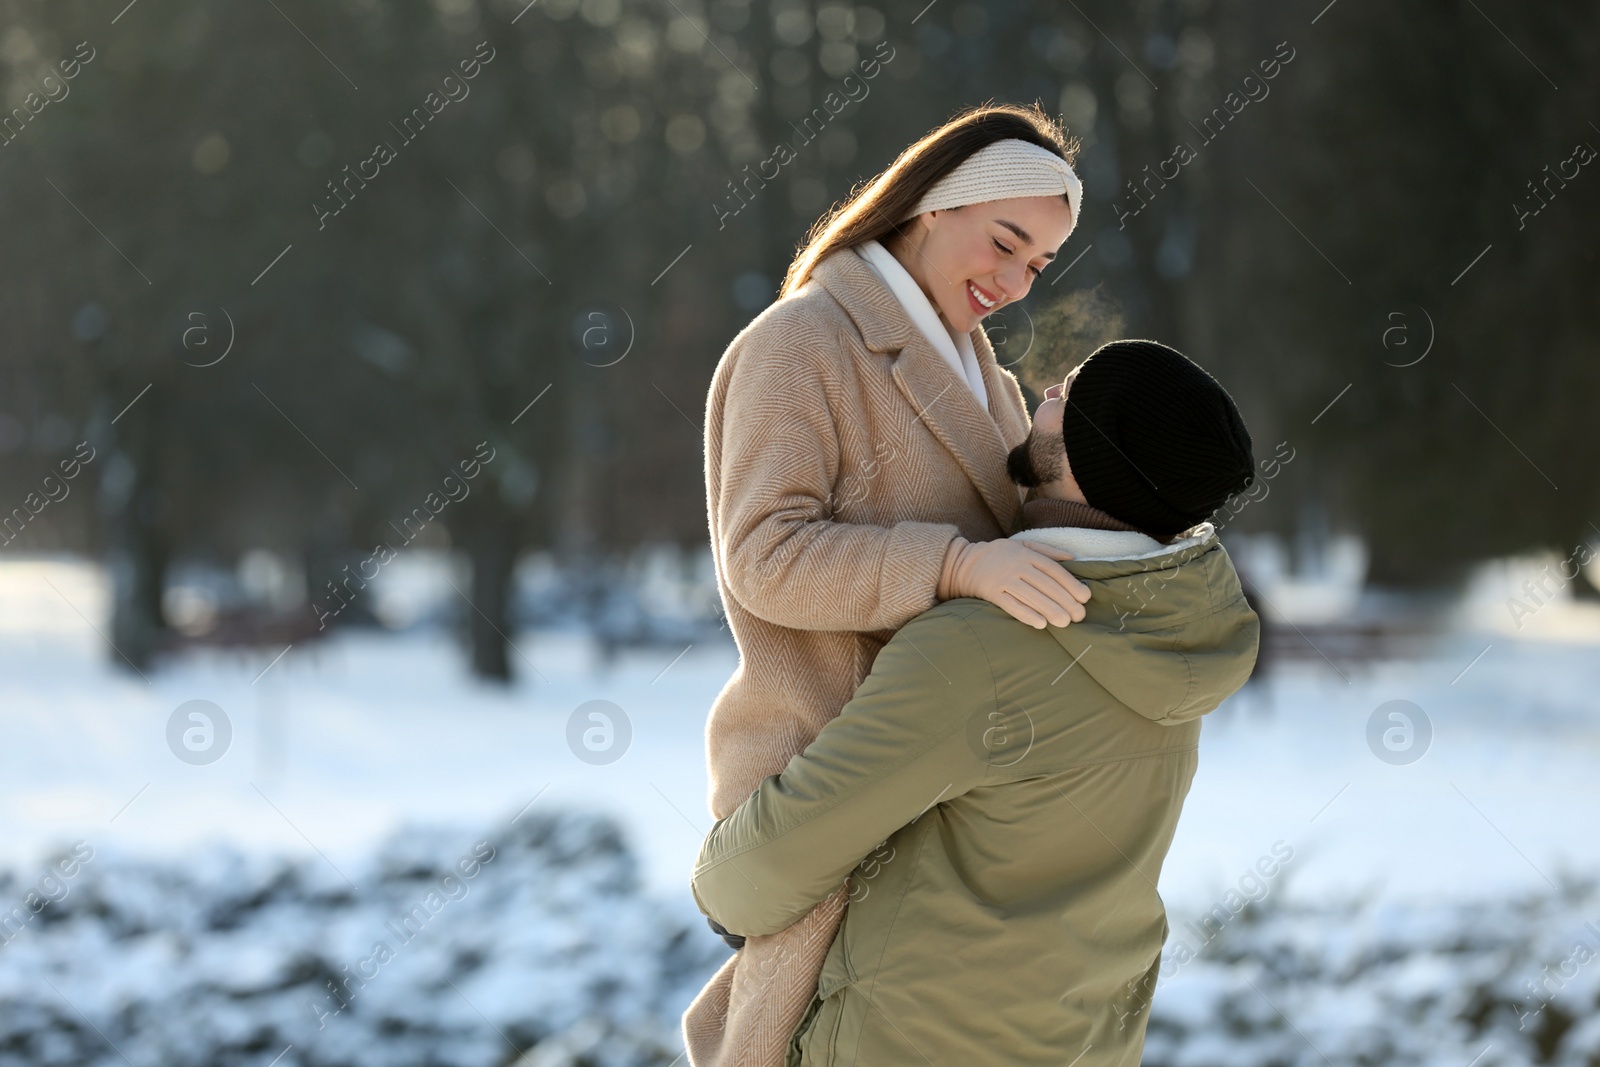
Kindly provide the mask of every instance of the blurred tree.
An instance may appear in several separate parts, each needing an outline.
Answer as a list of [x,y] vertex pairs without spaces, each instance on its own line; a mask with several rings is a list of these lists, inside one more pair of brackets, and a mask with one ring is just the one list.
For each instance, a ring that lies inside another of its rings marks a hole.
[[[1476,559],[1592,538],[1600,485],[1584,426],[1598,381],[1594,168],[1548,180],[1579,142],[1600,146],[1595,68],[1600,13],[1573,0],[1489,16],[1471,5],[1279,7],[1210,0],[1067,4],[692,0],[470,0],[169,8],[138,4],[109,22],[100,5],[1,0],[0,70],[10,121],[0,144],[0,206],[10,223],[0,305],[10,350],[0,373],[0,489],[10,510],[85,436],[100,450],[69,499],[42,512],[7,548],[71,547],[105,554],[115,579],[114,655],[143,668],[166,640],[161,596],[173,561],[232,562],[256,546],[305,560],[313,616],[345,600],[338,623],[371,615],[351,571],[484,442],[494,455],[430,535],[473,561],[459,613],[480,676],[511,677],[512,567],[525,548],[550,548],[589,588],[568,610],[595,617],[625,555],[644,544],[704,545],[703,403],[711,371],[730,338],[764,307],[814,219],[956,109],[988,99],[1044,102],[1083,140],[1084,220],[1027,301],[990,324],[1003,359],[1037,390],[1117,332],[1168,339],[1217,373],[1239,399],[1264,457],[1285,440],[1298,457],[1239,528],[1282,530],[1300,545],[1346,529],[1366,538],[1379,581],[1450,582]],[[888,55],[859,99],[821,122],[816,113],[864,58]],[[66,96],[41,105],[44,75],[89,49]],[[771,176],[778,144],[794,152]]]

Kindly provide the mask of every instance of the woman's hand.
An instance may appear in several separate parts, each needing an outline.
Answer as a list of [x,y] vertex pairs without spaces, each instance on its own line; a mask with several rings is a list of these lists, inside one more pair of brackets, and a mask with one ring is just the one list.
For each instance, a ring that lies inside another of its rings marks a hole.
[[947,549],[937,594],[941,600],[970,595],[990,601],[1019,621],[1034,628],[1063,627],[1085,619],[1084,603],[1090,598],[1090,590],[1078,578],[1059,565],[1059,561],[1074,559],[1073,554],[1039,543],[1007,539],[973,543],[957,537]]

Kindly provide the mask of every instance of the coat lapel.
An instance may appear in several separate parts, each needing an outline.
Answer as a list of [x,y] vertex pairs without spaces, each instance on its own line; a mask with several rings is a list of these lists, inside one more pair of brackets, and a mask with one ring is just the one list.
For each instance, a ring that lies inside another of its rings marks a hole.
[[[1031,421],[1015,379],[999,367],[994,351],[981,324],[971,336],[988,397],[990,413],[1007,451],[1025,440],[1031,429]],[[1023,504],[1029,491],[1012,483],[1002,461],[1001,473],[1018,503],[1011,526],[1006,527],[1011,533],[1024,528]]]
[[814,267],[814,276],[844,307],[861,330],[867,349],[894,357],[891,376],[920,419],[953,456],[986,503],[1000,528],[1009,533],[1019,528],[1022,498],[1006,472],[1007,438],[1014,443],[1025,437],[1028,428],[1004,397],[1011,387],[998,372],[991,347],[981,330],[974,331],[973,342],[992,407],[1001,414],[992,417],[934,347],[911,322],[897,299],[853,250],[845,249],[828,256]]
[[984,330],[980,327],[973,332],[972,337],[975,352],[990,400],[989,407],[1008,449],[1020,443],[1027,435],[1031,428],[1026,409],[1017,397],[1018,390],[1013,378],[999,367],[995,354]]

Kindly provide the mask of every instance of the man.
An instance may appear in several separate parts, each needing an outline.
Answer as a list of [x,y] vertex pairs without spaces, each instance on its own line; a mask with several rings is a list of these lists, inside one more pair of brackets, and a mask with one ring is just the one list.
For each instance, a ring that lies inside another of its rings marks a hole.
[[1207,517],[1254,478],[1250,438],[1229,395],[1209,374],[1170,348],[1148,341],[1118,341],[1098,350],[1040,403],[1029,438],[1008,456],[1012,480],[1034,490],[1018,538],[1041,541],[1074,554],[1064,566],[1092,589],[1083,622],[1034,630],[985,600],[948,600],[912,620],[882,649],[856,695],[805,750],[710,832],[696,864],[692,892],[713,925],[734,937],[784,930],[850,876],[851,902],[822,970],[816,996],[789,1044],[788,1067],[877,1067],[894,1064],[1132,1067],[1138,1063],[1167,922],[1156,885],[1197,760],[1200,719],[1245,683],[1255,660],[1260,624]]

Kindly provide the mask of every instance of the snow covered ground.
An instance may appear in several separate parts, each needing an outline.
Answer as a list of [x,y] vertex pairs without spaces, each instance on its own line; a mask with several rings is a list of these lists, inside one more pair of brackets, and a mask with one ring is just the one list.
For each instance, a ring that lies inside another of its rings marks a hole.
[[[362,878],[379,846],[408,823],[457,828],[468,837],[570,809],[615,815],[641,864],[640,878],[665,915],[690,927],[700,921],[685,885],[709,818],[705,806],[704,713],[736,662],[728,640],[626,655],[608,668],[585,639],[551,632],[517,634],[519,683],[507,690],[469,682],[460,652],[438,633],[352,633],[277,654],[198,653],[142,677],[109,666],[101,637],[105,590],[98,570],[68,561],[7,564],[0,591],[0,866],[17,872],[16,897],[53,853],[79,839],[105,854],[163,858],[177,871],[210,842],[263,858],[289,857],[337,885]],[[1529,927],[1509,901],[1553,896],[1555,884],[1600,876],[1600,841],[1590,821],[1600,806],[1600,622],[1577,605],[1550,605],[1533,640],[1497,619],[1491,592],[1429,658],[1359,669],[1313,661],[1281,664],[1266,685],[1245,690],[1206,721],[1199,770],[1161,880],[1176,943],[1206,914],[1250,896],[1261,903],[1234,919],[1207,957],[1178,967],[1158,992],[1151,1062],[1191,1065],[1214,1062],[1182,1030],[1183,1013],[1249,990],[1221,951],[1251,928],[1244,916],[1271,911],[1270,931],[1328,959],[1298,972],[1329,985],[1351,968],[1317,923],[1359,897],[1387,916],[1496,915],[1513,941]],[[173,712],[197,699],[222,709],[232,733],[224,754],[209,764],[182,761],[168,742]],[[1372,1002],[1314,999],[1322,1026],[1378,1010]],[[1555,923],[1563,929],[1600,914],[1590,897]],[[1451,938],[1441,933],[1421,954],[1448,969]],[[1384,979],[1412,989],[1423,977],[1389,962]],[[1411,751],[1384,749],[1383,732],[1410,728]],[[1483,943],[1507,982],[1517,977],[1505,951]],[[1278,976],[1261,990],[1298,999],[1297,985]],[[1551,944],[1520,949],[1528,959],[1561,960]],[[667,1016],[692,994],[691,982],[662,1001]],[[1372,924],[1344,918],[1337,925],[1359,941]],[[583,743],[609,731],[611,749],[596,756]]]
[[[681,895],[700,839],[709,826],[702,734],[706,710],[736,662],[725,637],[690,648],[627,652],[608,669],[588,642],[575,635],[525,633],[516,637],[518,684],[506,690],[469,681],[459,649],[438,633],[350,633],[286,652],[203,652],[142,677],[112,668],[88,619],[100,619],[104,593],[96,570],[42,562],[0,584],[0,719],[7,743],[0,751],[0,860],[27,863],[55,843],[81,838],[176,854],[204,840],[322,855],[332,865],[361,854],[408,819],[469,825],[525,810],[583,807],[614,813],[628,828],[651,888]],[[1457,633],[1429,660],[1336,669],[1318,661],[1281,664],[1264,687],[1247,688],[1206,721],[1200,767],[1161,883],[1172,906],[1207,907],[1279,839],[1295,851],[1285,876],[1312,898],[1367,888],[1411,899],[1455,898],[1544,886],[1564,871],[1600,873],[1600,839],[1590,832],[1587,813],[1600,808],[1600,624],[1589,641],[1527,641],[1485,630]],[[168,721],[180,704],[209,700],[226,714],[233,735],[222,758],[199,766],[176,759],[167,741]],[[1367,742],[1368,719],[1393,699],[1415,703],[1431,723],[1432,739],[1420,760],[1397,766],[1378,759]],[[632,730],[625,742],[619,719],[606,764],[579,760],[567,735],[580,706],[599,699],[618,706]]]

